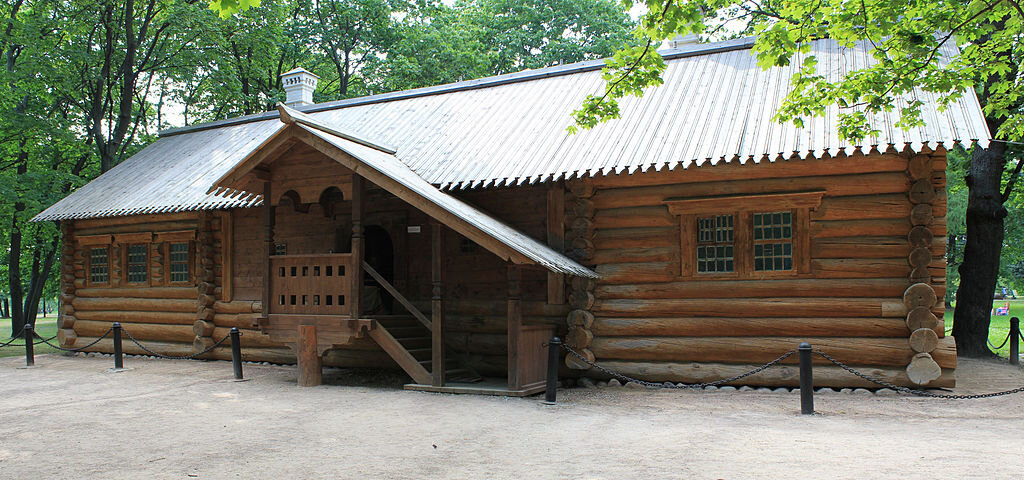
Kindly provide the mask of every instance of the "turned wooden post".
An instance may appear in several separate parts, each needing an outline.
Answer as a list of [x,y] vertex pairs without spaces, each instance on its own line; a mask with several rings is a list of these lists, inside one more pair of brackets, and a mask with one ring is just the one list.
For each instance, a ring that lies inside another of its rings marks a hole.
[[272,290],[271,286],[273,273],[271,263],[271,257],[274,253],[274,241],[275,211],[272,199],[272,189],[270,181],[264,181],[263,190],[264,222],[264,247],[263,251],[265,263],[263,279],[263,293],[262,297],[263,311],[260,316],[267,319],[272,299]]
[[445,374],[445,362],[444,315],[442,299],[442,247],[443,226],[437,222],[432,222],[432,254],[431,258],[432,292],[432,380],[433,386],[444,386],[446,381]]
[[519,339],[522,323],[521,284],[521,266],[509,263],[508,268],[508,374],[508,385],[510,390],[520,390],[522,383],[519,354]]
[[300,325],[298,328],[297,345],[298,377],[298,385],[306,387],[317,386],[322,383],[322,359],[318,352],[317,343],[316,326],[312,325]]
[[352,319],[356,319],[361,317],[361,295],[363,284],[363,274],[362,263],[364,259],[363,232],[362,219],[364,211],[363,197],[364,191],[364,179],[358,175],[352,174],[352,231],[351,252],[350,281],[349,305]]

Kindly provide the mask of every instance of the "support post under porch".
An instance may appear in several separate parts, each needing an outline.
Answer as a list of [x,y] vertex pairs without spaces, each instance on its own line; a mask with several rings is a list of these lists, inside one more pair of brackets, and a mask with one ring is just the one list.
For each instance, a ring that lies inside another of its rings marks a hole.
[[316,325],[299,325],[298,329],[296,350],[298,367],[298,385],[306,387],[318,386],[322,384],[322,358],[318,349],[318,345],[316,329]]
[[361,298],[363,287],[363,269],[364,253],[365,249],[363,244],[364,230],[362,223],[365,209],[364,204],[365,180],[357,174],[352,175],[352,220],[351,263],[349,300],[350,310],[352,318],[359,318],[361,314]]
[[442,256],[443,248],[443,225],[435,221],[432,225],[432,248],[431,263],[432,285],[432,298],[431,302],[432,310],[431,328],[432,332],[432,386],[444,386],[446,381],[445,321],[442,296],[443,284],[443,260]]
[[508,271],[507,327],[508,331],[508,389],[514,391],[521,390],[522,384],[519,350],[522,321],[521,284],[522,273],[521,266],[509,262]]

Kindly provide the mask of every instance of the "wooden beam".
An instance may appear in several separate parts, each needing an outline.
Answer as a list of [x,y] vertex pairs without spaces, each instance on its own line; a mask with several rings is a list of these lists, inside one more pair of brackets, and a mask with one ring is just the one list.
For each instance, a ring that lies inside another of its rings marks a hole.
[[514,264],[508,264],[508,271],[508,341],[508,385],[510,390],[518,390],[522,385],[520,361],[518,348],[520,344],[519,339],[522,323],[521,276],[521,268]]
[[316,386],[322,384],[322,360],[317,348],[317,343],[316,326],[312,325],[299,325],[298,330],[297,345],[296,349],[297,353],[298,371],[298,385],[307,387]]
[[714,211],[726,212],[747,211],[767,211],[800,208],[816,209],[821,203],[825,190],[784,193],[717,196],[677,199],[667,199],[663,203],[668,206],[669,212],[673,215],[683,215],[695,213],[706,213]]
[[[549,187],[547,194],[547,244],[554,250],[560,253],[564,252],[565,193],[560,182],[556,182]],[[564,304],[566,299],[565,290],[565,275],[560,273],[547,272],[547,303],[555,305]]]
[[263,273],[262,304],[264,307],[262,317],[266,318],[270,311],[272,295],[271,288],[272,271],[271,258],[274,252],[274,243],[275,207],[267,199],[272,198],[272,187],[270,182],[264,182],[263,192],[264,228],[264,245],[263,252],[264,266]]
[[353,318],[359,318],[361,311],[361,296],[363,284],[363,278],[362,267],[364,260],[363,231],[362,221],[364,213],[364,205],[365,181],[358,175],[353,175],[352,180],[353,185],[352,198],[352,214],[351,218],[352,230],[351,253],[352,257],[350,277],[350,288],[349,299],[350,311]]
[[443,247],[442,243],[443,235],[443,226],[437,222],[432,222],[431,263],[432,295],[431,303],[432,313],[432,386],[444,386],[446,381],[445,374],[445,333],[444,312],[442,300],[442,275],[443,261],[442,257]]

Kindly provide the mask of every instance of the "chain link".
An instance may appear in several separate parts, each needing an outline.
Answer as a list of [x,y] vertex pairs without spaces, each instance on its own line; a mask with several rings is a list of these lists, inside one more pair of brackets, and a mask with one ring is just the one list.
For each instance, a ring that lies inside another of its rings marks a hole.
[[817,354],[837,366],[858,377],[875,384],[892,389],[898,392],[923,397],[938,398],[956,400],[989,398],[1014,394],[1024,392],[1024,387],[1020,387],[1015,389],[999,392],[980,394],[959,395],[955,394],[943,394],[935,393],[923,390],[900,386],[870,376],[858,371],[839,361],[820,350],[814,350],[813,353]]
[[17,335],[12,335],[11,340],[6,343],[2,344],[0,344],[0,348],[6,347],[11,345],[22,337],[23,337],[24,332],[25,328],[24,325],[22,329]]
[[54,338],[48,339],[42,339],[42,343],[44,343],[49,346],[58,350],[68,352],[81,352],[88,348],[93,346],[97,344],[102,340],[112,333],[113,328],[111,327],[101,336],[92,342],[84,346],[72,349],[64,348],[58,345],[55,345],[49,342]]
[[589,360],[574,349],[562,343],[562,348],[583,362],[604,373],[627,383],[632,382],[648,387],[659,388],[682,389],[701,389],[707,387],[717,386],[733,382],[758,373],[778,364],[795,353],[796,349],[787,352],[775,359],[750,371],[730,377],[711,382],[692,384],[675,384],[671,382],[665,382],[661,383],[645,381],[631,377],[612,371]]
[[991,341],[987,340],[988,345],[994,350],[998,350],[1004,347],[1007,343],[1011,336],[1012,335],[1008,332],[1006,337],[1002,343],[1001,345],[997,346],[994,345]]
[[189,355],[179,356],[173,356],[160,354],[150,349],[142,344],[131,335],[127,330],[122,328],[122,332],[136,345],[141,349],[151,355],[159,358],[170,359],[194,359],[207,353],[213,350],[225,342],[231,335],[227,335],[216,342],[208,348],[200,352]]

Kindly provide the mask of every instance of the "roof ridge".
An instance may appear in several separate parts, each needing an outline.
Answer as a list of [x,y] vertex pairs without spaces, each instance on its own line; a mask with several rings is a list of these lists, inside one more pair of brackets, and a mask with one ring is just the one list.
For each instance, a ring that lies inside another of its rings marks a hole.
[[[597,70],[604,68],[607,59],[604,58],[517,72],[434,86],[425,87],[328,102],[300,107],[291,107],[303,113],[315,113],[362,105],[387,102],[412,98],[485,88],[539,79],[580,73]],[[755,37],[744,37],[739,39],[704,44],[688,45],[674,49],[658,50],[664,59],[668,60],[720,53],[752,48]],[[280,114],[277,110],[158,131],[160,138],[198,131],[279,118]]]

